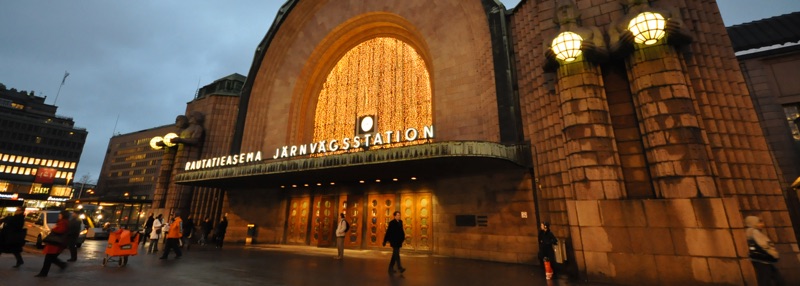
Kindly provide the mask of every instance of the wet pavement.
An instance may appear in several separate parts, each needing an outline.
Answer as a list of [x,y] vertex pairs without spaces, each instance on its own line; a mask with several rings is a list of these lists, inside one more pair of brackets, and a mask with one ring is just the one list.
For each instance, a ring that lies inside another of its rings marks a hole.
[[[114,262],[104,265],[106,241],[95,241],[87,240],[79,251],[79,259],[63,271],[54,265],[46,278],[34,277],[42,266],[44,257],[39,250],[27,245],[23,257],[25,264],[18,269],[10,267],[15,263],[13,255],[5,254],[0,257],[0,285],[210,285],[418,285],[590,285],[562,279],[546,280],[541,269],[530,266],[425,255],[402,254],[402,261],[407,270],[404,274],[387,274],[391,252],[368,250],[345,250],[345,258],[341,260],[333,259],[336,249],[282,245],[227,245],[222,250],[209,246],[194,246],[179,259],[175,259],[172,253],[167,261],[157,259],[161,254],[145,254],[141,247],[138,255],[129,257],[128,266],[120,267]],[[63,260],[70,258],[66,250],[59,258]]]

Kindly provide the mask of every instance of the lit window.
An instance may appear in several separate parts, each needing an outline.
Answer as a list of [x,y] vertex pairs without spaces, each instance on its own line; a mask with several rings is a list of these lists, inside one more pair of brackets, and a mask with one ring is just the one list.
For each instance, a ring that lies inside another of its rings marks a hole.
[[24,175],[31,175],[31,168],[25,168],[24,171]]
[[58,167],[61,168],[65,167],[64,166],[65,161],[64,163],[64,161],[59,161]]
[[16,160],[16,155],[11,155],[8,161],[13,162]]
[[63,178],[62,175],[64,174],[60,171],[57,171],[55,177],[58,178]]
[[800,103],[797,103],[793,105],[787,105],[783,107],[790,130],[795,141],[800,141],[800,128],[797,124],[796,120],[800,117],[800,110],[799,112]]
[[[357,129],[355,125],[358,118],[368,115],[374,115],[373,125],[377,132],[404,130],[408,128],[421,128],[432,124],[432,94],[430,76],[426,63],[413,47],[399,39],[386,37],[378,37],[361,43],[350,50],[337,62],[328,75],[319,93],[314,121],[314,142],[333,139],[350,138]],[[419,141],[411,142],[396,139],[397,134],[389,138],[383,138],[384,142],[391,141],[391,143],[377,146],[370,144],[370,148],[392,147],[423,144]]]
[[41,159],[37,158],[35,159],[33,164],[35,165],[39,165],[41,161]]
[[18,172],[19,168],[16,166],[15,166],[11,169],[13,170],[9,173],[16,174]]
[[75,169],[76,165],[76,164],[75,162],[71,162],[70,165],[69,169]]
[[9,156],[8,154],[4,154],[2,158],[2,161],[9,161]]
[[7,166],[3,165],[0,165],[0,173],[6,172],[5,171],[5,167]]

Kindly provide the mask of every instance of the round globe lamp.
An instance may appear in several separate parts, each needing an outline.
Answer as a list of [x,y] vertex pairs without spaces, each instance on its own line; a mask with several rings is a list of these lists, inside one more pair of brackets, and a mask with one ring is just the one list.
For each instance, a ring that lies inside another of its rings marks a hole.
[[644,12],[639,14],[629,22],[628,29],[634,37],[634,42],[646,45],[653,45],[655,44],[666,35],[665,29],[666,23],[666,19],[661,14],[653,12]]
[[557,59],[567,62],[571,62],[577,59],[582,53],[580,49],[583,38],[579,35],[570,31],[566,31],[561,33],[552,41],[551,48],[555,55]]

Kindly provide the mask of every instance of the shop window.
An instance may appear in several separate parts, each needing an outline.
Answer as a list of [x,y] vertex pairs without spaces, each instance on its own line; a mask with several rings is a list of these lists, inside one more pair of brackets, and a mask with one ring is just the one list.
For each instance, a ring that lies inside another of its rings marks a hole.
[[796,141],[800,141],[800,129],[798,126],[800,123],[800,103],[795,103],[791,105],[785,105],[783,108],[792,133],[793,139]]

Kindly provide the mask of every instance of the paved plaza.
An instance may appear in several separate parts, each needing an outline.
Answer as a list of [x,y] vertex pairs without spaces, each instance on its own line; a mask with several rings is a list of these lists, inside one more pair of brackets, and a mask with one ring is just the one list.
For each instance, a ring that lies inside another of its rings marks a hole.
[[[334,260],[336,249],[279,245],[259,245],[253,246],[231,245],[222,250],[208,246],[202,247],[194,246],[179,259],[174,259],[174,254],[167,260],[158,260],[159,254],[144,254],[140,250],[139,255],[130,257],[127,266],[121,268],[114,262],[104,267],[102,263],[105,253],[106,241],[87,241],[79,251],[79,260],[62,271],[54,265],[47,278],[35,278],[45,258],[39,251],[28,245],[23,254],[25,264],[19,269],[12,268],[14,257],[7,254],[0,256],[0,286],[29,285],[245,285],[452,285],[577,285],[573,281],[555,280],[548,283],[540,269],[530,266],[423,255],[402,255],[402,261],[407,270],[404,274],[388,275],[387,268],[391,252],[367,250],[345,250],[345,260]],[[69,255],[66,250],[59,258],[67,259]]]

